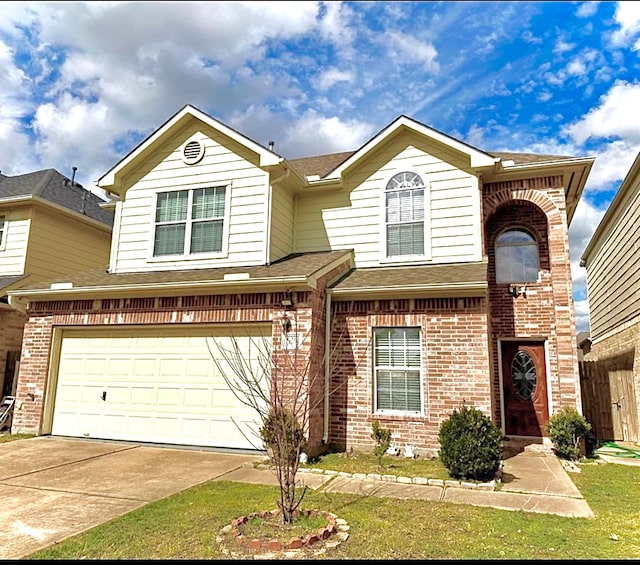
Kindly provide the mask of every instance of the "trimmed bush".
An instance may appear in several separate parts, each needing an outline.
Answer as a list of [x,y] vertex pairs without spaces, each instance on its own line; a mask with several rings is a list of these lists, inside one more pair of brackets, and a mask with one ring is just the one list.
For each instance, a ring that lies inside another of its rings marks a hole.
[[573,407],[565,406],[561,411],[551,416],[547,425],[547,432],[553,444],[557,455],[563,459],[572,460],[579,460],[583,454],[581,447],[581,443],[586,441],[587,437],[591,430],[591,424]]
[[463,405],[460,409],[453,412],[448,419],[442,422],[439,433],[440,448],[439,456],[452,478],[484,481],[493,479],[500,466],[502,455],[502,433],[489,418],[476,408]]

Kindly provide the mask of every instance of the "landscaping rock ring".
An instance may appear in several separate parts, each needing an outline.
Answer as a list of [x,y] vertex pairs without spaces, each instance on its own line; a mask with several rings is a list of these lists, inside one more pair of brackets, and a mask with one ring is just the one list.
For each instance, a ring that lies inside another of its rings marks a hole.
[[293,537],[284,543],[274,538],[254,538],[244,535],[242,527],[253,518],[270,519],[274,518],[280,514],[280,510],[273,510],[254,513],[234,519],[231,523],[221,529],[217,537],[217,541],[225,555],[234,558],[243,559],[250,555],[268,559],[289,558],[297,558],[303,555],[311,556],[323,554],[329,549],[333,549],[348,538],[349,527],[346,521],[329,512],[320,510],[312,510],[302,511],[308,516],[325,516],[327,520],[327,525],[298,537]]

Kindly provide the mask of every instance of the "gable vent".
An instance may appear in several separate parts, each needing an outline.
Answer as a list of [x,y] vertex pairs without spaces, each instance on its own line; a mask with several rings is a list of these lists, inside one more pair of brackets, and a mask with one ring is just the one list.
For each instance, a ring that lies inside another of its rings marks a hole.
[[204,145],[198,141],[194,140],[187,142],[183,149],[183,161],[187,164],[194,164],[200,161],[204,155]]

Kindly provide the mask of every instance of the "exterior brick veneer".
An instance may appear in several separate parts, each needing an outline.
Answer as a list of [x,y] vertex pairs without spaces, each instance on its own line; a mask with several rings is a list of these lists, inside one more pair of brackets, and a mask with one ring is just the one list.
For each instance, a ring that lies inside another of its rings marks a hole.
[[[409,443],[427,451],[437,450],[440,423],[463,402],[474,405],[490,416],[491,382],[489,368],[487,315],[487,304],[485,298],[458,298],[454,299],[423,299],[389,300],[334,303],[334,312],[331,349],[337,351],[332,363],[331,394],[331,443],[339,449],[368,450],[372,449],[371,429],[372,419],[377,419],[394,434],[395,441],[402,445]],[[385,326],[416,326],[421,328],[423,351],[422,361],[424,414],[420,416],[383,415],[374,413],[373,385],[373,333],[375,328]]]
[[[492,359],[495,420],[500,421],[500,397],[498,351],[498,339],[533,338],[546,340],[548,379],[551,395],[550,415],[567,404],[581,410],[573,295],[564,189],[561,175],[489,184],[484,186],[483,210],[485,227],[486,250],[489,261],[489,275],[491,326],[491,355]],[[529,229],[536,237],[539,244],[541,281],[527,284],[525,297],[513,298],[508,294],[508,284],[496,284],[495,279],[495,260],[494,245],[496,235],[505,228],[519,226]]]
[[[134,298],[35,302],[30,305],[29,318],[25,326],[18,386],[16,393],[17,402],[12,429],[13,433],[32,433],[41,434],[43,430],[44,394],[46,390],[53,333],[54,327],[111,327],[131,325],[150,326],[200,324],[271,323],[272,341],[277,377],[287,379],[294,374],[308,379],[300,388],[307,397],[307,401],[313,409],[309,411],[308,433],[311,452],[322,444],[323,435],[324,385],[324,314],[325,288],[328,283],[350,266],[345,262],[319,279],[314,290],[293,293],[294,306],[287,314],[292,320],[291,333],[299,332],[303,338],[298,352],[283,351],[281,321],[284,311],[280,301],[288,295],[283,292],[247,294],[146,298]],[[296,370],[290,368],[292,359]],[[290,372],[286,375],[282,374],[282,370]]]

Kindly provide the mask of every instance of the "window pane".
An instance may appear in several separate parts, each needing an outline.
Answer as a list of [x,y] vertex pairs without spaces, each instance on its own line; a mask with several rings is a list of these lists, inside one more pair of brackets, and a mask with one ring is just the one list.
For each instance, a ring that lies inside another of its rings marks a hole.
[[223,223],[221,219],[215,221],[194,223],[192,227],[190,253],[219,252],[222,248],[222,239]]
[[154,246],[154,256],[180,254],[184,254],[184,246],[185,228],[184,224],[170,224],[166,225],[160,225],[156,226]]
[[168,222],[185,221],[187,217],[188,195],[188,191],[178,191],[162,193],[158,194],[157,201],[156,218],[156,222]]
[[5,216],[0,216],[0,245],[2,245],[4,240],[5,224]]
[[219,218],[224,216],[225,200],[225,187],[212,187],[208,188],[194,190],[193,200],[192,219],[202,219]]
[[512,230],[502,234],[497,238],[495,250],[496,272],[496,282],[503,283],[535,282],[538,278],[539,264],[538,247],[536,242],[528,233],[516,230]]
[[387,256],[410,255],[422,255],[424,252],[424,227],[423,223],[412,223],[410,224],[403,224],[389,225],[387,232],[388,239],[387,242]]
[[375,330],[374,341],[376,375],[376,410],[421,412],[421,379],[420,375],[421,355],[421,333],[419,328],[380,328]]

